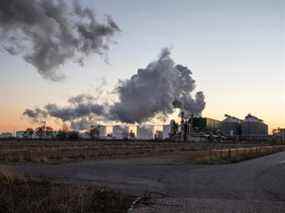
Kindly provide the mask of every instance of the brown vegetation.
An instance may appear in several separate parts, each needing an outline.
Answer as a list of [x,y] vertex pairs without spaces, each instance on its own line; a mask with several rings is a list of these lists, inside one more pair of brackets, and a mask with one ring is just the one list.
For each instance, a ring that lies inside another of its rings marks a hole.
[[236,148],[220,149],[221,150],[216,149],[205,151],[199,151],[195,153],[191,156],[191,160],[196,163],[205,164],[219,164],[236,163],[241,161],[255,158],[267,155],[273,154],[278,152],[285,151],[285,147],[283,146],[263,146],[259,147]]
[[216,159],[233,159],[241,157],[256,157],[285,150],[285,146],[271,146],[264,144],[217,144],[195,143],[152,142],[124,142],[120,141],[104,142],[80,141],[75,141],[71,142],[67,141],[27,141],[12,141],[0,142],[0,161],[5,162],[32,162],[51,163],[66,162],[82,160],[118,159],[166,155],[173,154],[181,154],[189,156],[190,159],[196,161],[202,161]]
[[10,170],[0,171],[0,212],[7,213],[84,213],[114,213],[127,212],[132,202],[133,198],[121,193],[113,191],[107,188],[98,188],[94,186],[86,186],[54,183],[47,179],[34,179],[30,177],[20,177],[11,172]]

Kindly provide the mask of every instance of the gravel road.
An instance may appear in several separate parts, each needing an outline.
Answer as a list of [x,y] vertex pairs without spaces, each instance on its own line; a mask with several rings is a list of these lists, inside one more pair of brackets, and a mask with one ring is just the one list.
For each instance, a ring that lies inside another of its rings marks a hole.
[[93,184],[105,185],[127,192],[139,195],[147,191],[159,193],[168,197],[177,198],[198,199],[241,200],[263,202],[281,202],[285,201],[285,152],[275,154],[235,164],[207,166],[199,165],[191,165],[181,157],[173,156],[158,158],[150,158],[118,160],[90,161],[58,165],[36,164],[21,164],[10,166],[18,171],[36,176],[45,176],[61,178],[66,181]]
[[197,165],[191,165],[187,159],[187,156],[173,156],[153,158],[146,158],[122,160],[86,161],[78,163],[72,163],[56,165],[40,164],[19,164],[7,166],[19,172],[29,174],[33,176],[44,176],[56,178],[66,182],[85,184],[105,185],[121,191],[141,196],[144,192],[152,192],[154,196],[150,200],[152,204],[141,206],[137,206],[131,213],[151,213],[162,212],[166,213],[179,212],[184,213],[188,212],[219,213],[227,212],[242,213],[281,213],[285,212],[285,152],[279,153],[235,164],[209,166]]

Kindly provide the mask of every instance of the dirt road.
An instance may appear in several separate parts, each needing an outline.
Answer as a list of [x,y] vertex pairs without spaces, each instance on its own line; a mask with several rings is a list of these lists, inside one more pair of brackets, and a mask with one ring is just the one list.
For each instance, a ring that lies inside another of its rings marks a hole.
[[106,185],[124,191],[136,194],[141,194],[146,191],[157,192],[161,193],[169,197],[175,198],[216,199],[265,201],[285,201],[285,152],[280,153],[264,157],[235,164],[209,166],[195,165],[191,165],[180,158],[169,156],[169,158],[153,158],[118,160],[92,161],[85,162],[57,165],[25,164],[13,166],[17,171],[31,174],[37,176],[41,175],[46,176],[62,178],[67,181]]
[[25,164],[13,166],[17,171],[31,174],[64,178],[65,180],[108,185],[115,188],[136,193],[141,193],[145,191],[159,192],[167,194],[170,196],[183,196],[199,198],[219,198],[240,199],[271,200],[285,200],[285,152],[276,154],[235,164],[209,166],[193,165],[186,163],[181,159],[178,160],[174,157],[153,159],[153,158],[118,160],[92,161],[59,165],[29,164]]

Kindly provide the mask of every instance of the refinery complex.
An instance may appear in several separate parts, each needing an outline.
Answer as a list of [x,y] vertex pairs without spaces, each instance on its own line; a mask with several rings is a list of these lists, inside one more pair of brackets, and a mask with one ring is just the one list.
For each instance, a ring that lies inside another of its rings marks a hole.
[[10,133],[1,133],[0,138],[35,139],[81,139],[86,140],[90,139],[105,140],[154,140],[161,141],[165,140],[189,142],[197,142],[210,141],[221,142],[228,139],[235,140],[265,140],[271,137],[278,138],[283,141],[285,140],[285,129],[278,129],[273,131],[273,135],[269,135],[268,126],[263,120],[253,115],[249,114],[243,119],[226,114],[225,115],[225,119],[222,121],[210,118],[198,116],[190,116],[186,117],[183,112],[181,112],[179,121],[172,120],[167,124],[145,124],[137,125],[133,124],[109,125],[92,125],[87,129],[83,131],[65,130],[55,131],[51,128],[45,125],[33,130],[34,129],[29,129],[22,131],[16,131],[14,134]]

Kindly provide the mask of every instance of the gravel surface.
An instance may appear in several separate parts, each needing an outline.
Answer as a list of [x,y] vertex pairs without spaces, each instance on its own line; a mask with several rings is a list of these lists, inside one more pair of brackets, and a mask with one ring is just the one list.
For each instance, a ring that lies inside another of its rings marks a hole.
[[141,205],[134,209],[129,211],[129,213],[160,213],[158,212],[167,213],[220,213],[284,213],[285,206],[285,202],[252,201],[240,200],[215,199],[204,199],[182,198],[168,198],[166,199],[162,199],[154,200],[154,204],[150,205]]
[[159,193],[170,199],[180,198],[189,199],[211,200],[215,199],[220,200],[234,200],[266,202],[281,202],[285,201],[285,152],[284,152],[256,159],[234,164],[206,166],[189,164],[182,156],[170,156],[167,158],[153,158],[118,160],[90,161],[58,165],[34,164],[20,164],[11,166],[20,172],[27,173],[36,176],[45,176],[61,178],[67,181],[93,184],[106,185],[127,192],[140,195],[146,191]]

